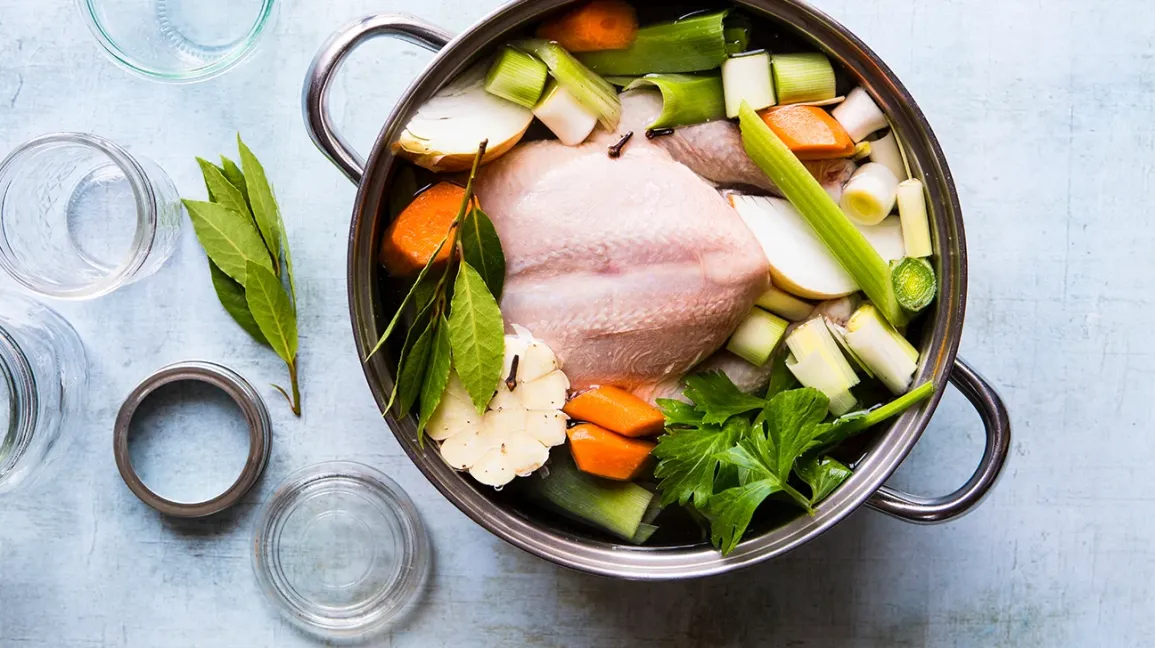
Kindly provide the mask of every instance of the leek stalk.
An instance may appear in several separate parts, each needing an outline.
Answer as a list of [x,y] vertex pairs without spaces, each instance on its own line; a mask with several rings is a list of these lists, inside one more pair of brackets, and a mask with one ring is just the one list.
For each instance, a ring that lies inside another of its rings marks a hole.
[[487,92],[527,108],[533,108],[541,97],[548,75],[548,67],[535,57],[519,50],[507,46],[502,48],[488,72],[484,87]]
[[549,504],[568,517],[574,518],[606,531],[626,541],[631,541],[637,536],[644,516],[647,512],[654,497],[652,492],[641,486],[628,482],[616,482],[588,475],[579,471],[567,452],[555,452],[546,472],[542,471],[539,476],[526,480],[525,484],[530,490],[530,495]]
[[810,316],[814,309],[813,305],[779,289],[772,287],[756,301],[756,305],[789,321],[795,322],[803,320]]
[[841,265],[888,320],[897,327],[906,323],[907,316],[896,299],[888,265],[860,232],[841,211],[830,196],[789,149],[748,105],[743,105],[740,111],[740,126],[745,150],[797,209]]
[[604,75],[643,75],[653,73],[681,73],[711,70],[719,67],[729,54],[724,23],[728,10],[706,14],[696,15],[676,21],[641,28],[634,43],[627,49],[581,53],[578,58],[594,72]]
[[881,317],[872,305],[866,304],[858,309],[848,322],[846,329],[845,341],[850,349],[872,372],[889,389],[896,395],[906,393],[917,367],[918,353],[910,343]]
[[721,73],[725,96],[725,110],[727,118],[736,118],[742,102],[746,101],[754,110],[761,110],[776,104],[775,92],[770,70],[770,57],[768,53],[762,51],[733,56],[721,65]]
[[886,135],[870,144],[870,161],[884,165],[889,168],[900,182],[910,178],[895,134],[892,128]]
[[534,109],[534,115],[554,133],[562,143],[568,146],[577,146],[585,141],[597,125],[597,117],[578,102],[566,89],[555,82],[551,82],[538,105]]
[[777,54],[772,57],[774,81],[778,96],[778,102],[783,105],[798,103],[830,100],[836,97],[836,83],[833,67],[827,56],[821,53],[799,53],[795,54]]
[[778,346],[789,324],[786,320],[758,308],[752,308],[749,314],[739,325],[731,337],[726,348],[731,352],[758,367],[765,365]]
[[935,298],[937,290],[937,283],[934,269],[926,259],[906,257],[897,263],[892,271],[892,280],[897,300],[900,305],[907,310],[916,313],[927,307]]
[[722,78],[716,74],[698,75],[676,74],[651,74],[636,80],[624,89],[628,91],[648,86],[656,87],[662,93],[663,105],[661,114],[645,128],[656,129],[696,124],[726,118],[726,102],[724,94]]
[[897,190],[899,182],[889,168],[876,162],[870,162],[858,168],[844,187],[840,205],[847,218],[861,225],[877,225],[890,214],[896,204]]
[[856,399],[850,392],[851,388],[859,383],[859,378],[834,339],[823,318],[814,318],[799,326],[785,339],[791,354],[786,365],[802,385],[817,389],[827,395],[830,400],[830,411],[837,416],[845,413],[855,406]]
[[621,106],[615,87],[597,74],[593,72],[557,44],[540,39],[528,39],[512,44],[518,49],[532,54],[545,63],[554,79],[564,88],[582,105],[597,116],[600,123],[609,131],[616,129],[621,115]]
[[897,201],[899,210],[906,256],[914,258],[925,258],[933,254],[924,189],[922,182],[917,179],[909,179],[899,184],[897,191]]
[[724,27],[724,36],[726,43],[727,53],[731,55],[738,54],[746,51],[749,43],[749,29],[746,27]]
[[872,150],[871,142],[864,141],[857,144],[852,158],[853,161],[858,162],[870,157]]
[[856,87],[847,96],[845,101],[837,106],[832,112],[832,116],[841,124],[856,143],[864,140],[867,136],[888,126],[888,122],[884,114],[864,88]]

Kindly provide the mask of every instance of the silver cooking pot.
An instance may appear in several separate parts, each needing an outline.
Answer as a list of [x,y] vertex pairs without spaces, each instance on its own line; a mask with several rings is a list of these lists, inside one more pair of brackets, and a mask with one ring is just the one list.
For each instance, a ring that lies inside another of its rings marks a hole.
[[[839,61],[875,97],[908,147],[914,175],[924,180],[929,192],[940,294],[923,332],[920,348],[922,359],[915,383],[932,380],[937,388],[935,396],[919,408],[910,410],[874,438],[851,478],[823,502],[814,516],[800,516],[780,526],[752,534],[725,558],[706,544],[648,547],[624,546],[587,537],[553,517],[514,505],[448,467],[434,451],[417,447],[414,420],[388,418],[389,426],[405,451],[440,492],[477,523],[517,547],[563,566],[606,576],[654,580],[697,577],[730,571],[781,555],[820,535],[862,505],[913,523],[934,523],[956,519],[976,506],[996,482],[1006,460],[1010,443],[1010,424],[1005,407],[994,389],[956,355],[963,324],[967,283],[967,265],[962,216],[952,177],[932,129],[910,94],[888,68],[865,44],[834,20],[799,0],[736,0],[744,11],[787,25]],[[386,194],[397,161],[390,149],[417,108],[472,62],[546,14],[575,0],[513,0],[456,37],[410,16],[379,14],[354,22],[333,35],[318,54],[308,74],[303,96],[306,121],[314,142],[359,188],[349,236],[348,287],[352,324],[359,355],[366,356],[397,305],[398,291],[378,269],[375,250],[387,223]],[[357,46],[378,35],[397,38],[437,52],[432,61],[406,91],[385,123],[366,164],[333,127],[327,99],[336,71]],[[912,449],[928,424],[949,380],[967,397],[980,414],[987,433],[984,454],[973,476],[955,493],[934,498],[911,495],[882,486]],[[381,353],[364,365],[366,378],[378,404],[383,406],[393,385],[395,358]]]

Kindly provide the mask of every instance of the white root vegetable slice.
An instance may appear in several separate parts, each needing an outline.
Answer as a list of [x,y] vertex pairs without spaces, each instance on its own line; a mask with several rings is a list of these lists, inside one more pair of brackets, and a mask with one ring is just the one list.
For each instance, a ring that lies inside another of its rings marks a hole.
[[558,410],[528,410],[525,427],[527,433],[531,435],[539,442],[549,447],[560,445],[565,442],[567,423],[570,417]]
[[492,161],[510,150],[520,141],[533,119],[533,112],[529,109],[486,92],[484,86],[487,67],[483,62],[471,68],[445,87],[419,108],[394,146],[395,152],[420,166],[436,172],[455,172],[469,170],[479,145],[484,140],[489,140],[484,162]]
[[567,392],[570,385],[568,379],[562,371],[552,371],[544,376],[528,382],[518,385],[517,389],[522,391],[522,400],[525,407],[531,410],[538,410],[559,409],[565,405]]
[[[819,239],[808,224],[789,202],[780,198],[731,194],[730,201],[762,247],[769,263],[774,285],[787,292],[803,298],[821,300],[838,298],[858,291],[859,287]],[[859,228],[885,259],[902,258],[901,226],[885,222],[879,225]],[[897,257],[891,256],[897,250]]]

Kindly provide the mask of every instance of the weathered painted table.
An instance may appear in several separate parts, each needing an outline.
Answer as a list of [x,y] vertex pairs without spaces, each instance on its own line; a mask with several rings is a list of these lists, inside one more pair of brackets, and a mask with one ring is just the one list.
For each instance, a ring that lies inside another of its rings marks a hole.
[[[400,646],[1145,646],[1155,634],[1155,528],[1148,480],[1155,387],[1155,337],[1149,333],[1155,279],[1152,169],[1155,165],[1155,29],[1141,0],[1087,3],[1076,0],[822,0],[818,3],[874,46],[920,99],[952,163],[966,212],[971,265],[970,310],[962,353],[1001,387],[1018,427],[1011,463],[999,488],[977,513],[949,525],[918,529],[865,510],[812,544],[774,563],[711,580],[659,585],[613,582],[563,571],[497,541],[443,500],[410,464],[383,425],[361,377],[346,318],[343,245],[354,188],[314,150],[302,127],[298,91],[310,58],[329,32],[352,17],[376,10],[408,11],[457,30],[481,16],[498,1],[284,0],[275,31],[252,60],[220,79],[193,86],[162,86],[129,76],[100,56],[70,0],[0,0],[0,152],[42,132],[77,129],[106,135],[166,167],[186,195],[202,195],[194,157],[227,152],[238,129],[264,160],[284,206],[299,275],[306,416],[296,421],[268,390],[277,435],[267,476],[237,513],[211,522],[182,524],[161,519],[130,495],[117,474],[111,450],[112,421],[121,399],[143,376],[167,362],[196,357],[225,361],[262,386],[283,376],[275,358],[246,339],[214,301],[203,259],[189,230],[176,257],[158,276],[95,302],[59,305],[84,336],[92,359],[92,404],[76,444],[53,483],[0,506],[0,647],[311,646],[264,605],[249,566],[249,539],[256,506],[289,471],[326,458],[355,458],[388,471],[412,494],[430,527],[437,554],[432,590],[420,613],[379,643]],[[366,147],[404,84],[420,69],[427,55],[399,44],[369,45],[342,74],[335,109],[356,141]],[[981,451],[978,422],[958,394],[951,394],[916,451],[891,482],[913,490],[945,492],[965,479]],[[189,443],[188,465],[208,465],[215,448]]]

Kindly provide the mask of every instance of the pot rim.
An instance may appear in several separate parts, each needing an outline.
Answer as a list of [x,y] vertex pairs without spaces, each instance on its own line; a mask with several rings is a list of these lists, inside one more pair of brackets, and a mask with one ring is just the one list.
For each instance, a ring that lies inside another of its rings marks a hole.
[[[899,466],[922,434],[942,396],[956,358],[965,311],[967,280],[965,237],[960,206],[952,175],[937,139],[915,100],[885,63],[857,37],[825,13],[800,0],[730,0],[746,10],[788,26],[834,58],[872,94],[906,145],[913,176],[923,179],[928,191],[940,292],[920,348],[922,356],[914,382],[934,381],[936,393],[920,407],[908,410],[885,431],[879,432],[851,477],[822,503],[813,517],[800,516],[782,526],[748,537],[725,558],[706,543],[680,547],[633,547],[594,540],[533,522],[512,510],[494,504],[473,484],[445,464],[435,453],[423,452],[417,445],[413,418],[398,419],[388,414],[388,425],[411,460],[440,492],[471,519],[510,544],[561,566],[599,575],[641,580],[658,580],[699,577],[733,571],[782,555],[825,532],[868,501]],[[575,0],[512,0],[469,27],[440,50],[401,97],[378,136],[359,187],[350,230],[348,265],[348,296],[358,355],[365,358],[380,332],[374,247],[376,219],[393,166],[392,146],[414,109],[496,42],[500,36]],[[379,407],[387,400],[393,379],[384,353],[363,364],[365,375]]]

